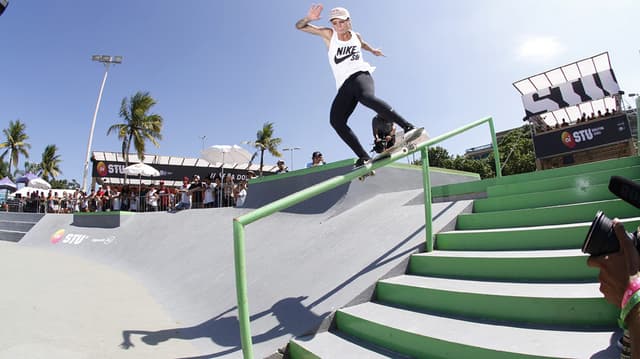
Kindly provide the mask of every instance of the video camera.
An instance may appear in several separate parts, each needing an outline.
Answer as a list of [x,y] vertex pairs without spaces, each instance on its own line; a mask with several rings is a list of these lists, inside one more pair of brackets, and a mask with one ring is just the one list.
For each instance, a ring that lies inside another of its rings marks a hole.
[[[599,256],[617,252],[620,250],[619,243],[614,230],[612,220],[605,215],[602,211],[598,211],[590,227],[582,247],[582,252],[595,256]],[[618,176],[611,176],[608,188],[611,192],[628,203],[640,209],[640,185],[628,179]],[[637,231],[630,233],[625,231],[627,239],[633,242],[634,247],[640,252],[640,241]]]

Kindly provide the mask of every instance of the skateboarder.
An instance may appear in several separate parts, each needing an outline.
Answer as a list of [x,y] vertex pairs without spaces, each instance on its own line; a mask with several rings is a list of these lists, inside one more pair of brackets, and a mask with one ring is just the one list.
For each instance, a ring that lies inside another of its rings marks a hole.
[[306,16],[298,21],[295,26],[300,30],[321,37],[328,49],[329,60],[335,79],[338,92],[333,101],[330,112],[330,123],[340,137],[352,150],[358,158],[355,165],[360,166],[366,163],[371,159],[352,130],[347,124],[348,119],[359,102],[391,122],[397,123],[404,130],[406,135],[411,131],[415,131],[415,126],[408,122],[393,110],[391,106],[375,96],[375,91],[373,79],[371,75],[375,68],[363,60],[362,50],[366,50],[377,56],[385,56],[380,49],[374,48],[364,41],[361,35],[352,30],[351,19],[348,10],[341,7],[333,8],[330,12],[329,20],[333,28],[316,26],[309,23],[320,19],[323,8],[322,4],[313,4],[309,10]]

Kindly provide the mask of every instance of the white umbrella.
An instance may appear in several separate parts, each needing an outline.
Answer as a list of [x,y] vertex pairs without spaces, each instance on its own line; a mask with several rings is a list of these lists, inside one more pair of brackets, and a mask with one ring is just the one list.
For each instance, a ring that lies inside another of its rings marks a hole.
[[137,163],[132,165],[131,165],[124,168],[124,173],[129,176],[136,176],[155,177],[160,175],[159,171],[153,167],[144,163]]
[[144,163],[138,163],[131,165],[124,168],[124,173],[129,176],[139,176],[138,196],[140,196],[141,184],[141,176],[150,177],[155,177],[160,175],[159,171],[153,167]]
[[43,179],[38,177],[38,178],[31,179],[28,183],[29,188],[30,187],[47,190],[51,189],[51,185],[46,181]]
[[251,160],[251,155],[248,151],[241,147],[237,145],[215,145],[204,149],[201,153],[201,157],[213,164],[217,162],[226,163],[247,163]]
[[[251,154],[243,148],[237,145],[214,145],[201,151],[201,157],[213,164],[218,162],[222,162],[220,178],[223,179],[224,173],[224,163],[249,163],[251,160]],[[220,204],[222,196],[222,191],[220,191],[218,195],[218,203]]]

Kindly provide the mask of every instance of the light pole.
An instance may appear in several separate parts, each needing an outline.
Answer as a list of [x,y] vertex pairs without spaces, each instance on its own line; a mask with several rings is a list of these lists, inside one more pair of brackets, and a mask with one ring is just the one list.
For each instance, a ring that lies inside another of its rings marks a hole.
[[199,137],[202,141],[202,149],[200,150],[204,151],[204,142],[206,138],[206,135],[202,135],[204,136],[199,136]]
[[293,164],[294,152],[295,150],[299,150],[302,148],[298,147],[292,147],[288,148],[284,148],[281,150],[286,151],[290,151],[291,153],[291,160],[290,164],[291,170],[294,170]]
[[108,73],[109,67],[112,64],[119,64],[122,62],[123,56],[97,55],[93,55],[91,60],[103,63],[105,66],[105,70],[102,82],[100,88],[94,113],[91,126],[88,142],[83,174],[82,189],[86,194],[87,190],[87,177],[90,159],[90,154],[92,143],[96,120],[104,88]]

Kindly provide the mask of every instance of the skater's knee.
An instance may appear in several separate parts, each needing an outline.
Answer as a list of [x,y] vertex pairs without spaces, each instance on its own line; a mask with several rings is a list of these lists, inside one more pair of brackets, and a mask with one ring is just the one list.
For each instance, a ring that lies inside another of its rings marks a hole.
[[347,123],[346,119],[336,116],[332,116],[330,119],[330,123],[333,128],[337,131],[345,129],[347,127],[346,123]]

